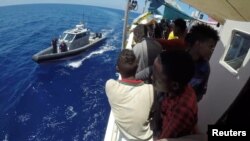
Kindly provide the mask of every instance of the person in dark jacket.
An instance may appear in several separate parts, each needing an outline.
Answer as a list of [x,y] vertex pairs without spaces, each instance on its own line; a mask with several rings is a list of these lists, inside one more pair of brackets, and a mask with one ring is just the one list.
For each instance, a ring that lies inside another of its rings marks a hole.
[[197,101],[200,101],[205,93],[206,93],[207,88],[207,84],[210,72],[210,69],[209,60],[219,39],[218,32],[211,27],[207,25],[203,24],[198,24],[193,26],[190,30],[190,32],[186,35],[185,42],[187,46],[187,49],[189,53],[192,57],[195,63],[195,74],[193,78],[191,79],[190,83],[191,85],[194,89],[196,93],[197,97]]

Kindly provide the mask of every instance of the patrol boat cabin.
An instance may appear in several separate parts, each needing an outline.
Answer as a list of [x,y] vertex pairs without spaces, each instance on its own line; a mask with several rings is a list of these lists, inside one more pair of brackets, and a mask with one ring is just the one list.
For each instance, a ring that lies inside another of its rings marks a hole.
[[62,35],[59,39],[58,45],[57,46],[59,50],[61,48],[59,48],[62,42],[66,43],[68,50],[70,50],[78,48],[83,46],[89,43],[90,30],[86,28],[85,29],[83,24],[79,24],[73,29],[72,29],[64,31]]

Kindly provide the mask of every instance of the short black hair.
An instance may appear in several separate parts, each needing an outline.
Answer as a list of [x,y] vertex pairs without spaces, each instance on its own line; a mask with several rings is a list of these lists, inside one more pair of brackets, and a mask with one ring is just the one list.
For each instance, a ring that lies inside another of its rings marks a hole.
[[194,45],[196,41],[202,41],[202,42],[207,40],[209,39],[213,39],[216,43],[219,39],[218,32],[210,26],[205,24],[203,24],[199,23],[195,25],[191,28],[189,32],[186,36],[185,41],[191,46],[193,46]]
[[128,49],[123,49],[120,54],[117,61],[117,65],[119,69],[120,74],[124,77],[126,77],[135,76],[137,68],[137,60],[135,55],[133,51]]
[[186,21],[185,20],[181,18],[176,18],[178,19],[174,20],[174,25],[179,28],[180,28],[180,30],[183,34],[185,32],[187,28]]
[[181,89],[183,89],[189,82],[193,76],[195,71],[195,66],[192,58],[189,53],[188,53],[185,51],[175,50],[171,50],[173,51],[164,51],[161,53],[160,54],[160,59],[162,66],[164,75],[165,74],[169,80],[178,82],[180,86]]

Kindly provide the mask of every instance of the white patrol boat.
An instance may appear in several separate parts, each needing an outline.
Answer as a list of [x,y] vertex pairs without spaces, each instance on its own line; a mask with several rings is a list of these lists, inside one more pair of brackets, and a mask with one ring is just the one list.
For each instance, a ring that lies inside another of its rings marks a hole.
[[61,35],[59,39],[53,39],[51,43],[51,46],[33,55],[32,58],[35,62],[39,63],[49,61],[66,58],[72,56],[79,54],[88,48],[92,47],[97,43],[105,39],[106,37],[101,33],[96,33],[92,32],[81,23],[75,26],[75,28],[64,31],[62,35]]

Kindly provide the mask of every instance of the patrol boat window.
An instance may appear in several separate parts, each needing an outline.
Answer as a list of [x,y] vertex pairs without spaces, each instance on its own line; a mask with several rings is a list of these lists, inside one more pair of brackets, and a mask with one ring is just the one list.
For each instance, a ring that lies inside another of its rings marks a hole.
[[64,34],[59,38],[62,40],[64,39],[67,34],[66,33],[62,33]]
[[83,37],[87,35],[87,33],[85,31],[84,33],[78,34],[76,35],[75,39],[83,38]]
[[66,38],[64,39],[67,41],[72,41],[74,39],[75,35],[76,34],[67,34]]
[[248,34],[237,31],[234,31],[232,35],[232,38],[229,49],[227,52],[226,57],[225,55],[224,61],[231,67],[235,70],[238,71],[240,67],[241,67],[244,60],[248,52],[250,45],[250,36]]

